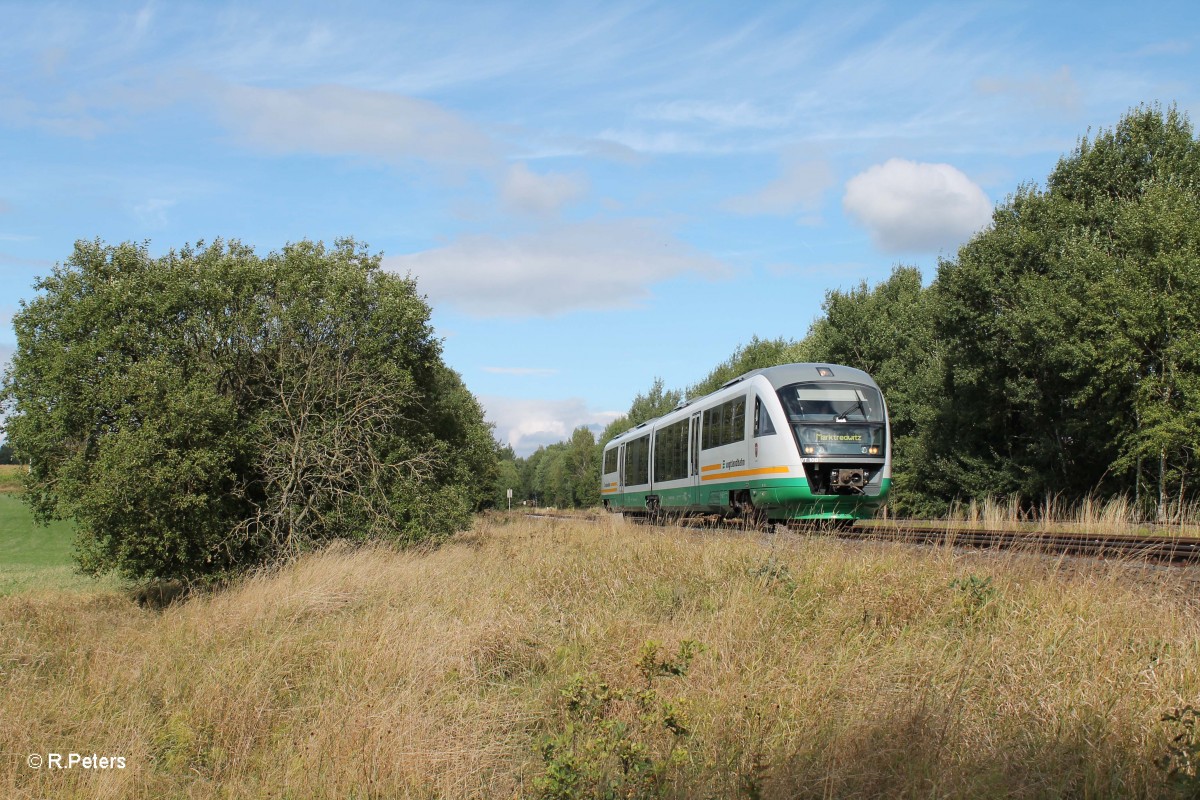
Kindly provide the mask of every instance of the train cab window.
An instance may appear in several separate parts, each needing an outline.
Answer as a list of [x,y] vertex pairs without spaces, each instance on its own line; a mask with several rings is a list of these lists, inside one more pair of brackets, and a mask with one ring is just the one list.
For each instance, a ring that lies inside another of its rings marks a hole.
[[774,435],[776,431],[769,414],[761,398],[756,396],[755,403],[755,413],[754,436],[757,437],[770,435]]
[[870,387],[845,383],[831,383],[795,384],[780,389],[778,395],[790,421],[814,421],[845,422],[849,421],[884,422],[883,405],[878,391]]
[[616,472],[618,467],[618,447],[613,447],[604,453],[603,468],[603,474],[609,474]]
[[819,457],[827,455],[853,455],[883,457],[886,452],[886,423],[881,395],[876,388],[845,382],[794,383],[777,391],[789,424],[804,457]]

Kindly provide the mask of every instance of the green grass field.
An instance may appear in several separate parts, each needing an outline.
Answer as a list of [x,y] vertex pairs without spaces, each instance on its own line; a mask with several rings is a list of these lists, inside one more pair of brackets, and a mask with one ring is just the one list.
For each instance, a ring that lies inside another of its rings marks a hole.
[[66,522],[56,522],[46,527],[36,525],[18,492],[0,492],[0,596],[30,590],[85,590],[115,588],[116,583],[108,580],[101,581],[76,573],[73,558],[73,524]]

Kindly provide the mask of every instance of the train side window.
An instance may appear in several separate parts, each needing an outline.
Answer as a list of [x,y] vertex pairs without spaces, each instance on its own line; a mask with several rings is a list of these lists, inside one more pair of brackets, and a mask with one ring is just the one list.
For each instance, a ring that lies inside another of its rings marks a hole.
[[760,397],[756,396],[755,409],[754,437],[774,435],[776,431],[768,412]]
[[655,482],[681,479],[687,477],[687,453],[688,421],[686,418],[678,422],[657,430],[654,435],[654,463],[653,474]]
[[732,443],[744,441],[746,437],[746,396],[741,396],[729,402],[731,406],[731,422],[726,443]]
[[703,412],[702,437],[702,449],[709,449],[745,440],[746,416],[746,396],[742,395]]
[[702,449],[710,449],[720,444],[720,430],[722,426],[722,416],[724,409],[723,405],[708,409],[703,412],[702,435]]
[[624,446],[626,450],[624,468],[623,483],[628,486],[634,486],[649,483],[649,433],[629,442]]

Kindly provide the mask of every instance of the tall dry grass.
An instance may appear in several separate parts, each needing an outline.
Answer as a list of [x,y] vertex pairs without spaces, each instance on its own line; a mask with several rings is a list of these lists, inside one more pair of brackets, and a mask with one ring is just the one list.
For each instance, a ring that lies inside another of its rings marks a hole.
[[1178,536],[1200,536],[1200,501],[1172,502],[1164,509],[1163,520],[1149,520],[1127,496],[1121,495],[1103,498],[1089,495],[1076,502],[1067,502],[1061,497],[1052,495],[1045,498],[1032,508],[1016,496],[980,499],[953,503],[944,521],[994,530],[1033,531],[1040,532],[1077,530],[1106,535],[1129,535],[1158,534]]
[[[635,663],[645,641],[660,641],[668,652],[685,639],[704,644],[687,674],[656,679],[660,697],[684,700],[690,734],[663,767],[658,787],[664,796],[857,797],[896,796],[1134,797],[1170,795],[1167,771],[1155,764],[1181,729],[1162,715],[1200,700],[1200,627],[1193,586],[1179,573],[1125,566],[1070,565],[1039,559],[779,536],[708,534],[601,523],[491,518],[447,546],[423,552],[335,549],[159,612],[142,610],[118,594],[29,594],[0,600],[0,794],[6,797],[514,797],[550,791],[541,744],[549,735],[577,743],[576,760],[604,759],[588,748],[618,721],[654,755],[662,737],[613,704],[613,720],[571,720],[562,693],[581,674],[618,689],[643,687]],[[102,772],[31,770],[25,754],[49,751],[124,755],[127,768]]]

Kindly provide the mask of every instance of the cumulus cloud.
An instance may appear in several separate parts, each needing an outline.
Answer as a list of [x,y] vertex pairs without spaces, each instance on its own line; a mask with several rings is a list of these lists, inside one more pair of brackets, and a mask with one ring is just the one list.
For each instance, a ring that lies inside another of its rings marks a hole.
[[248,143],[274,153],[306,152],[331,155],[361,155],[399,164],[416,158],[451,166],[489,166],[499,158],[494,143],[485,133],[459,115],[431,102],[398,94],[330,85],[293,89],[263,88],[228,84],[217,91],[216,98],[226,126]]
[[699,252],[643,219],[555,225],[532,234],[508,238],[485,235],[467,236],[450,245],[409,255],[384,258],[384,267],[400,273],[413,273],[421,291],[427,293],[435,305],[447,303],[475,316],[552,316],[573,311],[632,307],[648,296],[651,284],[689,274],[719,279],[730,272],[724,264]]
[[557,173],[542,175],[532,172],[525,163],[516,163],[508,171],[501,188],[501,199],[505,209],[539,215],[554,214],[566,205],[583,197],[587,190],[586,180],[582,176]]
[[620,412],[590,410],[583,399],[573,398],[557,400],[527,399],[486,395],[478,397],[485,410],[487,419],[496,425],[495,434],[500,441],[508,443],[519,456],[528,456],[539,447],[566,440],[578,426],[587,426],[597,434],[610,422],[620,416]]
[[948,164],[921,163],[900,159],[892,159],[881,165],[876,165],[855,176],[847,183],[843,203],[846,212],[867,229],[875,246],[886,252],[928,252],[957,246],[990,221],[993,205],[981,188],[958,169]]
[[764,214],[771,215],[785,215],[798,212],[811,214],[819,209],[823,196],[834,183],[833,171],[827,162],[821,160],[793,161],[785,163],[782,176],[755,192],[734,197],[725,203],[725,207],[734,213],[750,215]]

